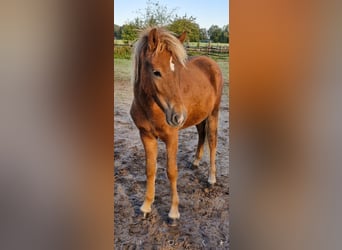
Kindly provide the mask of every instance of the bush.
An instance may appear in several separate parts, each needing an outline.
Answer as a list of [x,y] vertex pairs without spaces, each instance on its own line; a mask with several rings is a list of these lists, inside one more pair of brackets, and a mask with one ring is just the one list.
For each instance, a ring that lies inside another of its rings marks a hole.
[[114,44],[114,58],[125,59],[129,59],[131,58],[132,48],[131,46],[115,46]]

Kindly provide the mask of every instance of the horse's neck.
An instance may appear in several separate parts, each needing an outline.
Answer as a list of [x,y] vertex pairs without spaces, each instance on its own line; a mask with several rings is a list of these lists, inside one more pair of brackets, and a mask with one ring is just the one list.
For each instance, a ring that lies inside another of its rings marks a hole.
[[151,90],[147,88],[142,86],[141,82],[136,82],[134,85],[134,98],[138,100],[139,100],[140,103],[142,103],[142,105],[151,105],[154,101],[153,97],[152,92]]

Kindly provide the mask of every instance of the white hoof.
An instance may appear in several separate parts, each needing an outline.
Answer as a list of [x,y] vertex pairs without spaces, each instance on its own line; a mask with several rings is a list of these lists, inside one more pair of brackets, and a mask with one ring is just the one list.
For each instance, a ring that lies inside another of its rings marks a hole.
[[144,202],[142,206],[141,205],[140,209],[144,214],[145,216],[146,214],[151,212],[151,206],[146,205],[145,202]]
[[180,217],[180,215],[178,211],[171,210],[168,215],[169,218],[174,219],[179,219]]
[[212,185],[216,183],[216,177],[214,176],[209,176],[208,181],[208,183]]

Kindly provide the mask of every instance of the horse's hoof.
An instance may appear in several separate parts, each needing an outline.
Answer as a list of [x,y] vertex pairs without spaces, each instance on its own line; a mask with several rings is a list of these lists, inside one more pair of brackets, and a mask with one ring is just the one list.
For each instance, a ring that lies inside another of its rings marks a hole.
[[207,182],[207,188],[210,190],[214,188],[215,184],[216,183],[211,183]]
[[191,168],[194,170],[197,170],[199,167],[199,165],[193,164],[191,164]]
[[145,212],[143,212],[143,219],[147,219],[149,215],[149,213]]
[[187,162],[186,167],[192,170],[198,169],[198,165],[193,164],[193,162]]
[[208,181],[209,186],[207,187],[211,187],[215,185],[214,184],[216,183],[216,177],[214,176],[209,176]]
[[199,164],[193,163],[195,162],[190,162],[189,164],[189,168],[193,170],[195,170],[199,169]]
[[167,224],[172,227],[175,227],[179,225],[179,219],[168,218]]

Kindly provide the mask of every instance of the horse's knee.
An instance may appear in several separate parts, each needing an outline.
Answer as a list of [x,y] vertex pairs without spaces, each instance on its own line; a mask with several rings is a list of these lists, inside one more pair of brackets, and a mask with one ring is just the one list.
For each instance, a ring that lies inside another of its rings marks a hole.
[[178,175],[178,173],[177,169],[171,169],[170,171],[170,168],[167,172],[168,179],[171,181],[177,179]]
[[146,173],[146,177],[148,180],[153,179],[151,180],[155,179],[156,173],[156,171],[149,171]]

